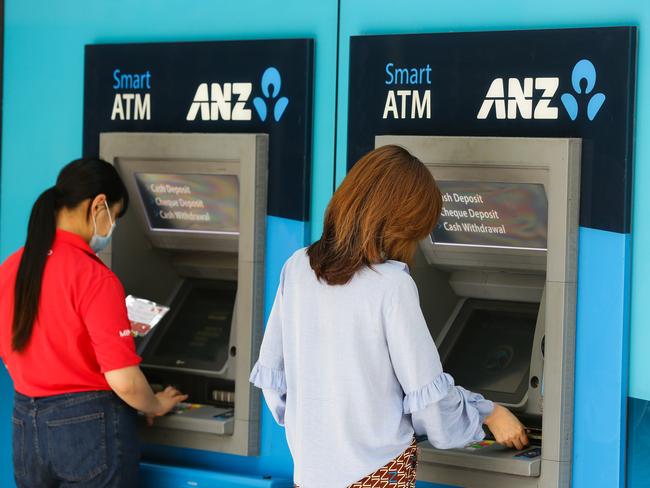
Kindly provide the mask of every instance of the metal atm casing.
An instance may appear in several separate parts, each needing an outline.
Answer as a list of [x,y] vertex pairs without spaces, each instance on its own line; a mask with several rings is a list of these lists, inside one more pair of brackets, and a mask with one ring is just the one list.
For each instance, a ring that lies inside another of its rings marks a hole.
[[[230,347],[234,353],[223,371],[186,371],[186,373],[235,381],[233,434],[225,435],[156,427],[141,430],[146,442],[243,455],[256,455],[259,449],[259,395],[253,392],[248,380],[253,358],[257,357],[263,326],[265,232],[267,193],[268,135],[262,134],[104,133],[100,136],[100,156],[117,167],[128,188],[133,208],[121,221],[111,244],[100,256],[120,277],[128,293],[165,303],[178,292],[186,278],[236,281],[236,296],[233,313]],[[237,174],[239,182],[239,235],[221,233],[217,238],[197,233],[178,236],[174,233],[150,229],[142,202],[135,202],[140,196],[133,179],[136,172],[148,169],[160,172],[196,174]],[[185,371],[178,367],[176,373]]]
[[[436,450],[422,445],[418,475],[421,480],[473,488],[570,487],[572,442],[577,260],[581,142],[577,139],[470,137],[400,136],[376,136],[375,147],[392,144],[404,147],[421,160],[438,180],[452,180],[519,183],[524,182],[543,183],[548,201],[548,221],[547,248],[545,255],[518,251],[503,253],[499,249],[476,247],[457,249],[450,247],[438,249],[430,242],[423,242],[420,247],[425,257],[425,267],[434,263],[444,270],[456,269],[456,280],[460,282],[465,271],[474,276],[465,284],[471,292],[481,294],[482,284],[474,277],[483,274],[486,286],[490,280],[497,297],[487,295],[482,298],[502,298],[514,282],[533,302],[538,292],[538,277],[544,292],[536,298],[540,303],[538,326],[542,323],[544,332],[543,385],[544,394],[540,395],[542,415],[542,449],[539,476],[508,473],[507,466],[470,454]],[[426,301],[427,292],[422,283],[418,284],[421,301]],[[417,269],[413,269],[414,279],[418,282]]]

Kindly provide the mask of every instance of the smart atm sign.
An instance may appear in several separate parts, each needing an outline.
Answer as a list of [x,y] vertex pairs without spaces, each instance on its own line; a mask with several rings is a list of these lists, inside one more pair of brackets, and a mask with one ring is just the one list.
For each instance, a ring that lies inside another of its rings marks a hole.
[[[617,232],[630,232],[633,124],[636,64],[636,27],[613,28],[542,30],[369,36],[353,36],[350,43],[347,160],[348,169],[364,154],[374,148],[376,135],[408,135],[582,138],[580,222],[582,226]],[[454,222],[449,220],[449,231],[457,234],[459,227],[492,229],[490,222]]]
[[409,118],[414,119],[431,118],[431,69],[430,65],[415,67],[399,67],[390,61],[385,67],[386,78],[385,83],[389,88],[387,94],[382,118],[404,119]]
[[268,211],[270,215],[301,221],[309,221],[310,185],[311,154],[313,82],[313,39],[275,39],[254,41],[184,42],[86,45],[84,97],[84,155],[98,156],[99,135],[104,132],[238,133],[260,133],[269,135],[268,164]]
[[112,72],[113,83],[112,87],[116,91],[110,116],[111,120],[151,120],[151,96],[149,91],[151,90],[151,74],[149,70],[139,73],[124,73],[118,67]]

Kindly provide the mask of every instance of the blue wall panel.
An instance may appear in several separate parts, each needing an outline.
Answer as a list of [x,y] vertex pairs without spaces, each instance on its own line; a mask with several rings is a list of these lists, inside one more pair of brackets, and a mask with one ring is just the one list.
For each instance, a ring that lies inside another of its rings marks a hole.
[[[650,180],[650,168],[640,164],[636,166],[633,232],[633,242],[630,236],[581,229],[581,244],[577,350],[574,479],[574,487],[602,486],[607,487],[624,486],[625,460],[625,407],[628,378],[628,344],[630,253],[634,245],[631,335],[631,393],[650,400],[650,353],[650,327],[644,307],[650,287],[650,248],[640,243],[650,241],[650,221],[642,216],[650,213],[650,193],[637,190]],[[345,177],[348,104],[349,36],[357,35],[496,30],[629,25],[640,25],[638,76],[637,87],[644,87],[650,64],[644,57],[649,41],[643,29],[650,25],[650,8],[645,0],[624,0],[615,3],[587,0],[532,2],[523,3],[516,0],[453,2],[430,2],[426,0],[405,0],[397,5],[389,0],[342,0],[341,8],[336,166],[336,183]],[[646,159],[650,149],[650,142],[643,135],[648,125],[648,98],[643,90],[638,90],[635,151],[638,162]],[[592,371],[603,373],[602,379]]]
[[315,60],[312,210],[314,234],[320,235],[323,211],[332,191],[336,73],[336,47],[337,5],[335,1],[306,3],[299,0],[218,2],[203,0],[188,2],[181,0],[110,0],[51,2],[44,0],[6,0],[4,97],[2,162],[3,174],[0,196],[2,200],[0,219],[0,257],[5,257],[23,242],[29,210],[39,191],[51,185],[61,166],[81,154],[83,74],[83,46],[88,43],[117,43],[310,37],[316,39]]
[[[580,272],[582,277],[578,294],[583,302],[579,304],[576,385],[576,420],[574,468],[574,486],[579,488],[595,486],[612,487],[623,486],[625,469],[625,407],[628,378],[628,311],[631,296],[631,317],[630,394],[650,400],[650,355],[646,353],[650,345],[650,329],[643,306],[650,291],[650,248],[641,244],[650,240],[650,221],[642,217],[650,212],[650,193],[639,190],[650,181],[650,167],[638,163],[635,169],[634,215],[632,237],[582,229]],[[405,0],[397,4],[389,0],[341,0],[336,169],[336,184],[340,183],[346,173],[349,58],[349,36],[360,35],[580,27],[631,25],[640,26],[637,87],[644,87],[649,75],[650,63],[644,56],[650,41],[643,33],[650,24],[650,8],[645,0],[624,0],[614,3],[589,0],[526,2],[515,0],[477,0],[461,3]],[[637,90],[635,160],[644,162],[650,152],[650,140],[643,135],[650,129],[648,119],[650,102],[644,90]],[[590,368],[606,374],[602,379],[591,373]],[[594,460],[595,445],[602,449]],[[632,293],[629,289],[630,273],[633,277]],[[634,247],[634,261],[630,263],[631,248]],[[637,450],[633,438],[629,450]],[[600,304],[607,304],[608,310],[601,310]],[[613,368],[605,372],[605,364]],[[606,280],[602,284],[591,280]],[[586,418],[598,424],[588,424]],[[602,427],[604,436],[598,436]],[[603,311],[599,317],[595,310]]]
[[242,475],[190,468],[183,468],[147,463],[142,463],[140,467],[140,476],[141,480],[139,488],[212,488],[217,487],[240,488],[293,488],[293,483],[290,478],[278,479],[272,479],[264,476]]
[[626,235],[585,228],[581,228],[579,238],[578,288],[576,346],[573,475],[573,486],[577,488],[598,487],[609,488],[625,486],[625,460],[628,336],[622,324],[628,324],[630,238]]

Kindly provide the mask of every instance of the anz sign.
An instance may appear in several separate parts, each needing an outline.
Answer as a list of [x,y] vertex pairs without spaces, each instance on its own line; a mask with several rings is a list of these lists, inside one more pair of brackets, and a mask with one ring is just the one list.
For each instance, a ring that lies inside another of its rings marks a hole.
[[[249,105],[250,98],[253,88],[253,83],[248,82],[206,83],[199,83],[185,120],[192,121],[198,119],[204,121],[224,120],[229,121],[252,121],[253,112]],[[261,87],[263,97],[254,97],[253,106],[260,120],[265,122],[270,111],[275,121],[279,123],[289,103],[289,99],[284,96],[279,96],[282,84],[281,75],[275,67],[268,67],[262,76]]]
[[[560,77],[528,77],[523,79],[513,78],[497,78],[493,80],[489,87],[476,117],[479,121],[493,117],[497,119],[520,119],[555,120],[559,118],[559,107],[553,103],[559,88]],[[574,93],[563,93],[560,98],[561,103],[571,120],[576,120],[580,113],[580,107],[576,95],[588,97],[586,112],[587,117],[590,121],[594,120],[606,100],[606,96],[602,93],[593,93],[596,82],[596,70],[592,62],[584,58],[574,66],[571,79]]]

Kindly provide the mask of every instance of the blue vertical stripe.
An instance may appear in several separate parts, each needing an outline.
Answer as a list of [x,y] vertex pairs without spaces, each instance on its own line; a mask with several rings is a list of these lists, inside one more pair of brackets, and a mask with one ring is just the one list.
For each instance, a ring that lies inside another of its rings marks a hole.
[[573,487],[578,488],[612,488],[625,486],[626,413],[628,370],[628,327],[629,313],[631,240],[630,235],[580,228],[579,248],[578,289],[576,345],[574,434],[573,469]]

